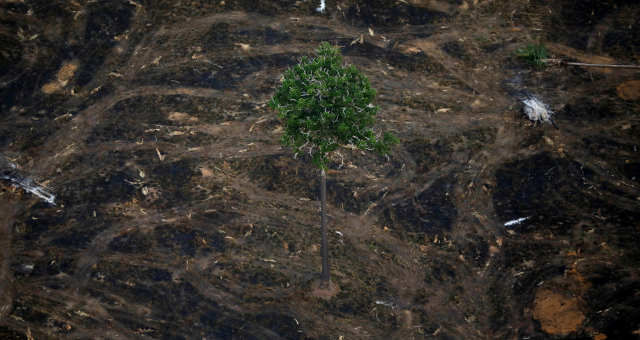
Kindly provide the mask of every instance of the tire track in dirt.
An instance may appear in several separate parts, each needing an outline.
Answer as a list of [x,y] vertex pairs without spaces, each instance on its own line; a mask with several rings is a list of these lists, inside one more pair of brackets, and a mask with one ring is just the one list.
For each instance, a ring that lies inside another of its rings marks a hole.
[[[116,255],[106,256],[110,243],[117,237],[139,230],[148,231],[152,230],[156,227],[165,224],[170,220],[175,221],[176,214],[172,212],[153,210],[147,208],[143,211],[139,211],[134,215],[126,215],[122,222],[113,224],[94,237],[88,247],[76,256],[73,278],[69,285],[68,293],[64,298],[60,297],[66,305],[67,311],[82,310],[93,316],[100,316],[106,319],[110,319],[110,313],[100,307],[100,303],[92,304],[93,299],[87,292],[87,288],[96,289],[88,280],[92,280],[91,273],[100,261],[116,261],[123,257]],[[127,302],[125,298],[120,298],[124,306],[122,311],[127,312],[146,309],[141,305],[136,308],[134,304]],[[127,327],[118,322],[111,320],[117,325],[116,329],[120,329],[121,335],[128,334]],[[131,259],[122,262],[129,263]],[[175,207],[173,211],[180,209]],[[128,253],[127,258],[132,256]],[[180,216],[185,220],[185,216]]]
[[73,154],[83,151],[86,147],[84,141],[95,125],[105,119],[109,109],[113,108],[117,103],[130,98],[155,94],[160,95],[174,95],[179,94],[204,97],[216,97],[221,98],[224,96],[218,91],[213,89],[201,88],[175,88],[160,86],[142,86],[126,92],[110,95],[87,108],[75,115],[73,119],[45,142],[43,147],[36,158],[40,161],[36,162],[32,172],[42,176],[48,171],[51,172],[59,167]]

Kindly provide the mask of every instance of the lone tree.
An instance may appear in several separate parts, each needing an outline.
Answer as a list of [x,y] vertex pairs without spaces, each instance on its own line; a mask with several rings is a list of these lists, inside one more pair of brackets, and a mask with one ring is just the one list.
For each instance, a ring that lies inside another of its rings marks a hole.
[[284,133],[281,140],[282,144],[293,148],[296,157],[299,153],[308,152],[312,158],[313,162],[321,171],[321,190],[322,264],[321,285],[327,285],[330,280],[328,260],[326,204],[326,183],[327,155],[342,145],[352,144],[363,150],[373,151],[387,155],[391,146],[398,142],[397,138],[388,133],[377,135],[372,128],[379,108],[371,103],[377,93],[371,87],[368,78],[352,65],[343,66],[340,51],[325,41],[319,47],[316,58],[302,57],[299,63],[284,72],[282,83],[275,93],[269,104],[272,109],[276,110],[284,126]]

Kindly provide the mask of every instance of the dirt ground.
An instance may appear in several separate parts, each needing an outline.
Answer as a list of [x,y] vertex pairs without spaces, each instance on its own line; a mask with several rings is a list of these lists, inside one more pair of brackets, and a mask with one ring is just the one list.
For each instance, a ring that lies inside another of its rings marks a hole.
[[[0,220],[0,339],[640,339],[640,71],[629,69],[563,67],[533,68],[515,56],[516,48],[543,41],[553,57],[580,62],[640,64],[640,6],[634,1],[451,0],[397,1],[327,0],[324,14],[317,11],[320,1],[145,1],[9,1],[0,2],[0,158]],[[315,50],[322,40],[340,46],[346,61],[366,73],[377,92],[378,129],[391,131],[402,140],[386,158],[345,147],[332,155],[328,184],[331,274],[338,293],[320,298],[310,293],[320,270],[319,173],[305,156],[298,159],[279,145],[280,121],[266,105],[284,70]],[[556,125],[530,122],[522,112],[522,95],[535,95],[552,108]],[[8,177],[18,174],[48,188],[55,196],[55,206],[18,187]]]

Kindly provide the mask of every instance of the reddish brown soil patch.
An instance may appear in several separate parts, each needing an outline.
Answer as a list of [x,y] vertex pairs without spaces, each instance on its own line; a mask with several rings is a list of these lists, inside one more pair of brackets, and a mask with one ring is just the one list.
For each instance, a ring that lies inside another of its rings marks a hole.
[[640,80],[631,80],[620,84],[617,88],[617,93],[619,97],[625,100],[636,100],[640,99]]
[[78,62],[73,61],[64,63],[58,72],[55,79],[50,82],[46,84],[42,87],[42,92],[46,94],[51,94],[62,90],[73,77],[75,73],[78,68]]
[[543,330],[549,334],[558,335],[565,335],[579,330],[585,318],[584,314],[580,308],[578,299],[574,297],[568,297],[560,293],[547,289],[542,289],[537,292],[534,303],[534,318],[539,321]]

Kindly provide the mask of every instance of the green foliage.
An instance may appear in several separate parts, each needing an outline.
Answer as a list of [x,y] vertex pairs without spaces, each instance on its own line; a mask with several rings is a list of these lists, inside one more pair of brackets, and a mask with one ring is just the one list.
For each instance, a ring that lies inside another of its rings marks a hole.
[[372,88],[367,77],[352,65],[344,66],[338,49],[323,41],[318,50],[316,58],[303,57],[298,64],[284,71],[282,85],[277,89],[269,104],[271,108],[277,110],[279,117],[284,123],[284,133],[282,137],[282,143],[293,148],[296,154],[306,151],[310,152],[314,163],[320,168],[325,169],[327,162],[327,154],[335,150],[341,145],[352,144],[363,150],[369,150],[387,154],[393,144],[397,143],[397,138],[388,133],[378,137],[372,128],[379,108],[372,103],[376,93]]
[[545,66],[544,59],[548,59],[548,55],[546,47],[542,44],[530,44],[525,47],[516,50],[516,55],[529,63],[534,66],[538,68],[542,68]]

